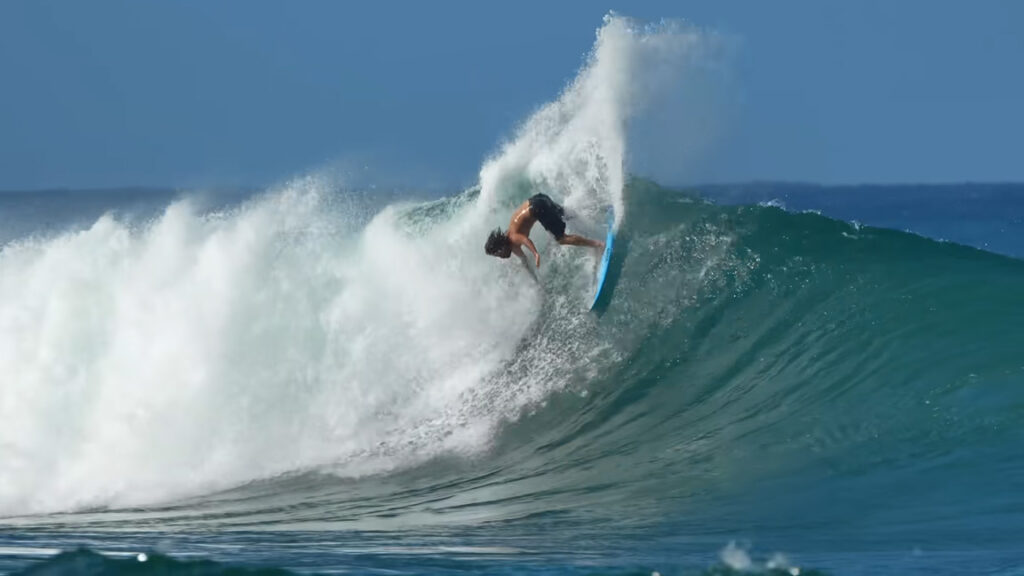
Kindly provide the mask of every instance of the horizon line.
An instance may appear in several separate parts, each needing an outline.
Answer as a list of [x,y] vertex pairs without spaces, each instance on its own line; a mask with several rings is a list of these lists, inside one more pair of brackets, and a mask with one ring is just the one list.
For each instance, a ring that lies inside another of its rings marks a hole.
[[[630,180],[648,181],[669,189],[775,186],[816,188],[827,189],[845,188],[918,187],[939,187],[978,186],[1001,187],[1024,186],[1024,181],[993,180],[929,181],[874,182],[868,181],[849,183],[824,183],[802,180],[783,180],[761,179],[691,183],[663,183],[645,176],[629,175]],[[131,192],[162,193],[177,192],[254,193],[269,190],[281,184],[251,185],[215,185],[193,186],[153,185],[127,184],[107,186],[50,186],[34,188],[0,188],[0,194],[52,193],[83,192]],[[369,185],[353,186],[351,190],[412,191],[434,191],[447,188],[453,191],[462,191],[479,185],[463,186],[436,186],[420,189],[411,186],[395,185]]]

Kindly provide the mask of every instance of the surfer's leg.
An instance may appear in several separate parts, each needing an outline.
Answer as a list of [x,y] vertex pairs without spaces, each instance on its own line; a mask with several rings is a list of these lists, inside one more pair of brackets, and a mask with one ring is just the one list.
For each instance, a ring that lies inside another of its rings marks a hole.
[[557,240],[559,244],[565,245],[586,246],[603,249],[604,247],[604,243],[577,235],[568,234],[562,236]]

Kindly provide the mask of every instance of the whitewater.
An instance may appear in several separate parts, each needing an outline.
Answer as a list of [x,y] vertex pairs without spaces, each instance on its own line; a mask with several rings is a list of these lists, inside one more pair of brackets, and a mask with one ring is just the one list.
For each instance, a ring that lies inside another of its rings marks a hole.
[[[141,571],[222,573],[235,566],[308,572],[421,573],[879,573],[1020,573],[1024,462],[1019,453],[1024,395],[1024,262],[973,247],[778,207],[779,203],[727,205],[636,176],[631,168],[658,164],[657,155],[696,150],[694,131],[711,121],[699,102],[723,76],[726,40],[682,22],[645,25],[610,14],[579,73],[553,101],[537,109],[482,165],[477,186],[439,198],[384,198],[352,189],[332,175],[312,173],[256,193],[224,199],[198,190],[131,199],[116,191],[61,195],[62,216],[33,204],[47,200],[11,195],[0,206],[0,505],[0,572],[17,573],[39,562],[55,573]],[[612,205],[618,234],[612,299],[602,314],[590,313],[595,255],[536,237],[543,261],[538,285],[517,266],[484,255],[483,240],[524,199],[537,191],[551,195],[570,211],[569,231],[594,236]],[[684,145],[662,146],[673,132]]]

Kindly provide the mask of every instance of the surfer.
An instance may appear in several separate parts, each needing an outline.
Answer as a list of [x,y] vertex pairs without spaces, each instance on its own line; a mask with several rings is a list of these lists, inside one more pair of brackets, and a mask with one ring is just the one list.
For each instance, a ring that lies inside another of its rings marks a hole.
[[504,232],[499,228],[491,232],[485,243],[485,253],[503,259],[509,258],[512,253],[516,254],[531,273],[522,246],[526,246],[535,256],[536,267],[540,267],[540,255],[529,237],[530,231],[535,222],[540,222],[544,229],[553,235],[559,244],[592,247],[603,250],[604,243],[577,235],[565,234],[566,223],[564,219],[564,209],[545,194],[540,193],[531,197],[517,208],[512,216],[508,229]]

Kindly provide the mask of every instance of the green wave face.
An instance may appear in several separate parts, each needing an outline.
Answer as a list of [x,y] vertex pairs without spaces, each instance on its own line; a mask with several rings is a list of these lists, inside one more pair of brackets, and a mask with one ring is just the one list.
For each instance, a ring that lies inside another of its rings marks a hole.
[[[965,539],[1020,518],[1005,501],[1015,499],[1012,478],[1020,477],[1021,462],[1013,453],[1020,440],[1024,334],[1024,262],[888,230],[858,227],[812,214],[791,214],[773,207],[719,207],[640,181],[631,184],[614,300],[589,334],[581,330],[576,349],[601,348],[596,371],[587,362],[571,365],[577,382],[505,430],[498,459],[524,477],[544,477],[543,483],[522,482],[520,497],[582,514],[709,526],[743,526],[804,531],[808,525],[831,527],[820,536],[841,539],[845,531],[872,534],[929,529]],[[558,310],[558,296],[536,328],[542,339],[563,337],[570,322]]]

